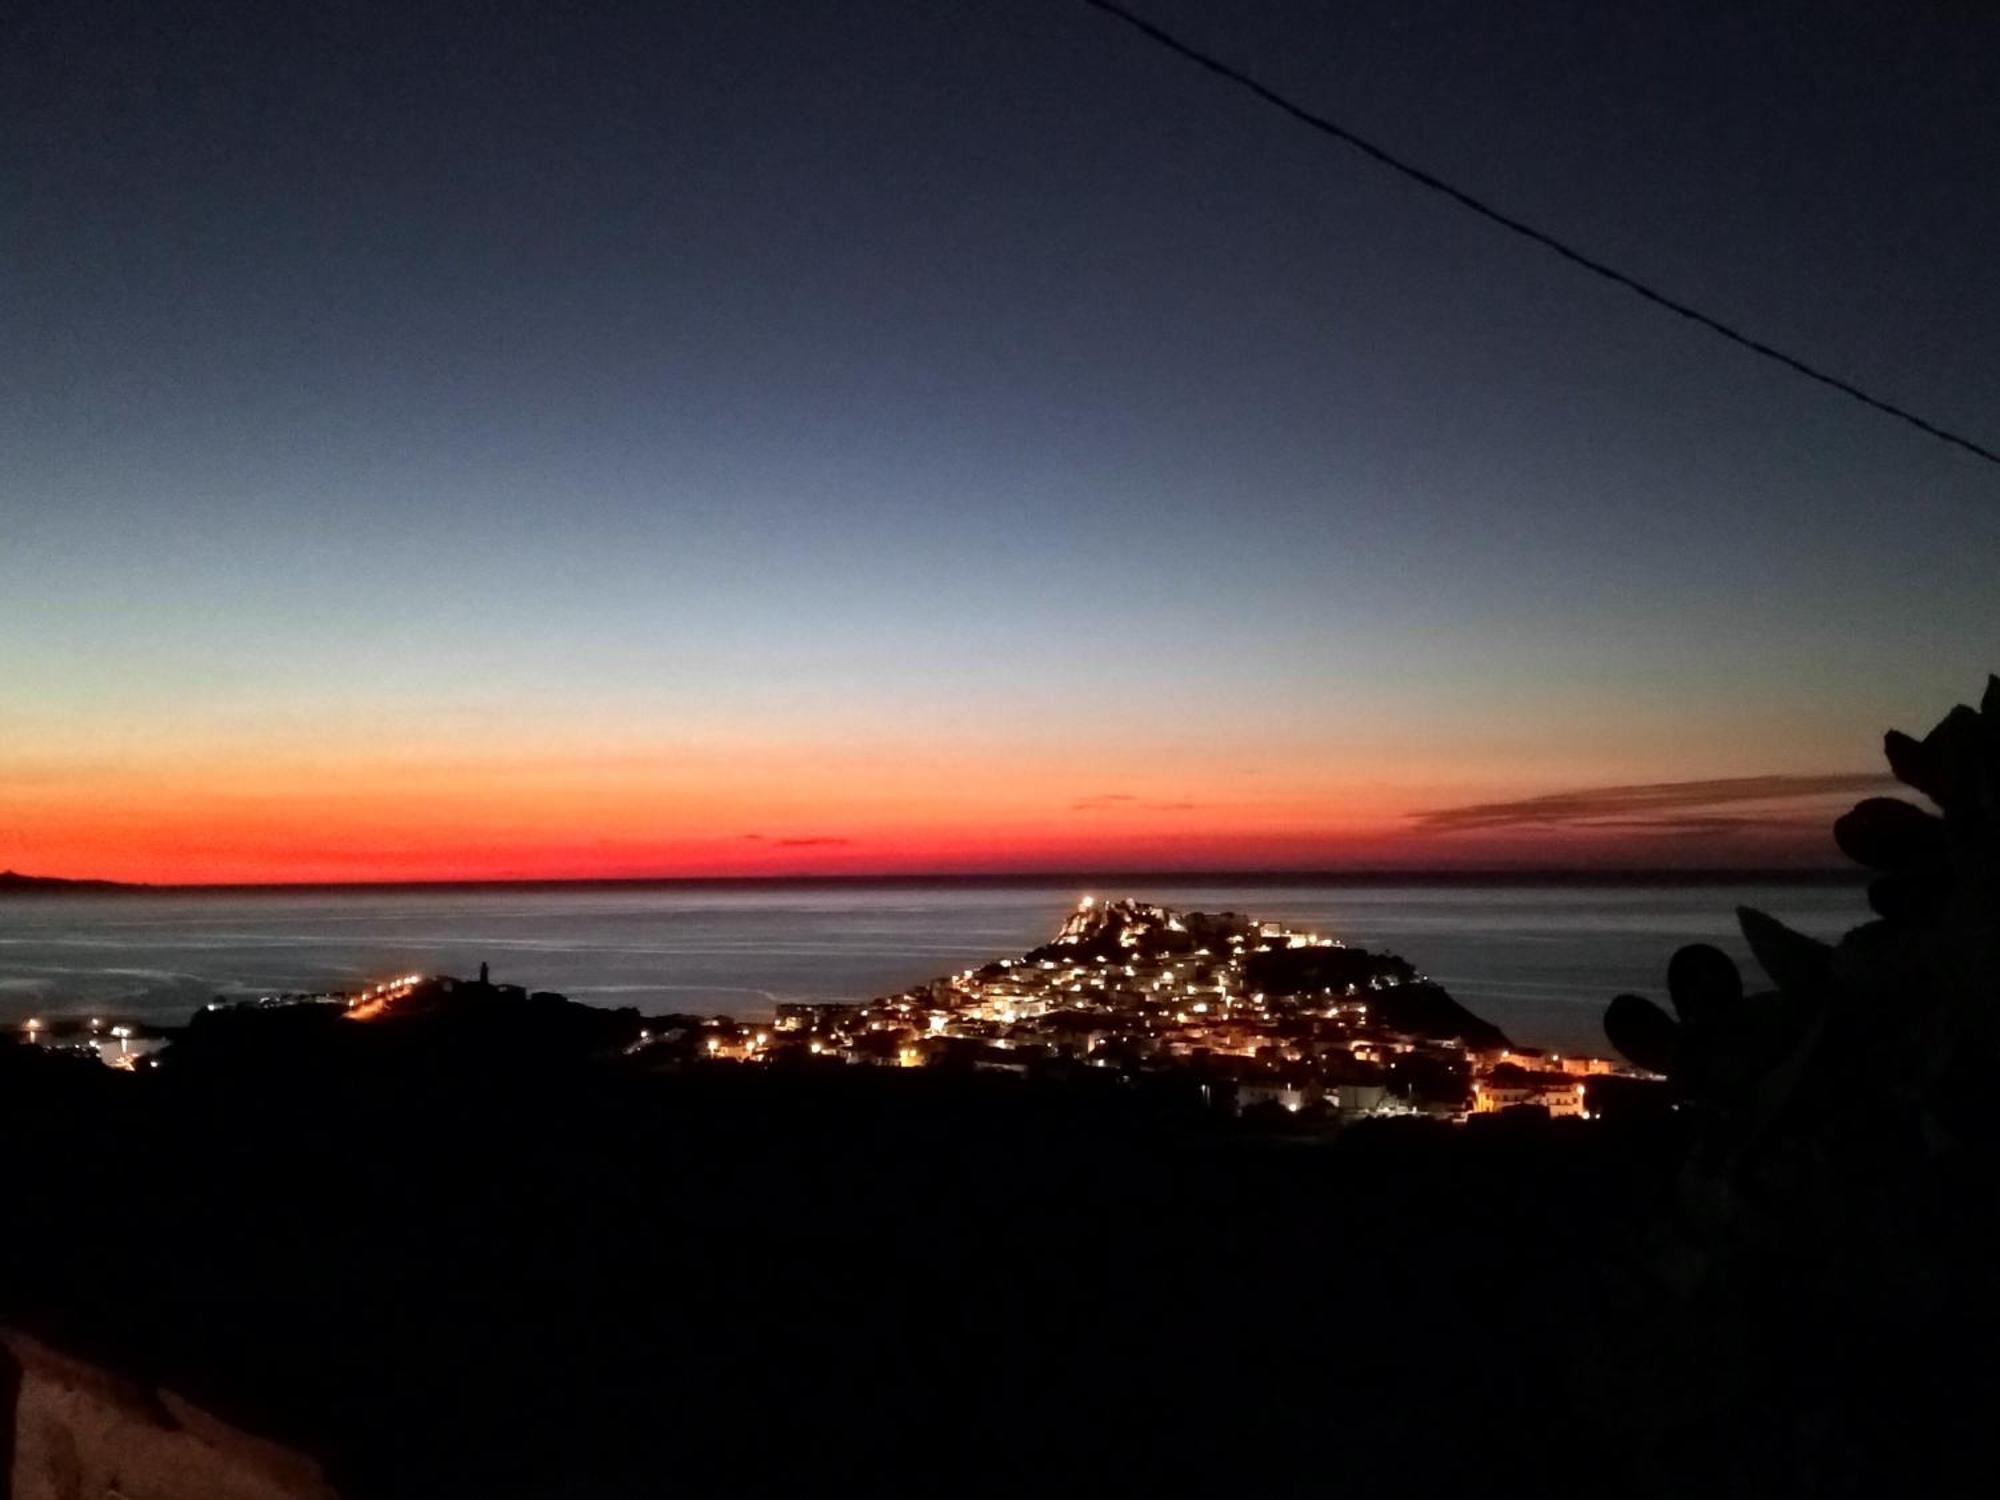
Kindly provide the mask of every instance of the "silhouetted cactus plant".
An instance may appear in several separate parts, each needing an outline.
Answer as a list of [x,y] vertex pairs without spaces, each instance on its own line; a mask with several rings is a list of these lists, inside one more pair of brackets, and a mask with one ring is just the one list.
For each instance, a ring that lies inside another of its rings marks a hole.
[[2000,678],[1990,678],[1980,710],[1958,706],[1920,742],[1892,730],[1885,747],[1893,774],[1937,805],[1936,814],[1892,798],[1865,799],[1835,823],[1835,840],[1848,856],[1880,873],[1868,889],[1877,918],[1827,946],[1751,908],[1739,909],[1740,929],[1772,988],[1748,995],[1734,962],[1710,945],[1691,945],[1674,954],[1667,976],[1674,1017],[1638,996],[1620,995],[1606,1012],[1605,1029],[1614,1046],[1636,1064],[1665,1074],[1697,1121],[1697,1163],[1743,1192],[1774,1162],[1808,1149],[1825,1166],[1855,1166],[1849,1155],[1939,1155],[1989,1138],[2000,1013]]
[[1867,798],[1835,822],[1838,847],[1876,874],[1867,895],[1876,916],[1831,945],[1800,935],[1762,912],[1739,909],[1740,928],[1770,988],[1748,994],[1734,961],[1708,944],[1681,948],[1667,967],[1673,1015],[1637,996],[1619,995],[1605,1014],[1607,1036],[1630,1060],[1668,1076],[1691,1134],[1670,1209],[1656,1220],[1648,1281],[1679,1293],[1661,1302],[1642,1292],[1632,1305],[1663,1361],[1679,1360],[1679,1374],[1615,1401],[1609,1414],[1657,1469],[1659,1492],[1863,1494],[1878,1480],[1918,1492],[1925,1463],[1942,1473],[1976,1413],[1964,1392],[1938,1377],[1941,1349],[2000,1330],[2000,1159],[1995,1087],[2000,1080],[2000,678],[1990,678],[1979,710],[1957,706],[1921,741],[1891,731],[1885,749],[1894,776],[1934,804],[1935,812],[1892,798]]

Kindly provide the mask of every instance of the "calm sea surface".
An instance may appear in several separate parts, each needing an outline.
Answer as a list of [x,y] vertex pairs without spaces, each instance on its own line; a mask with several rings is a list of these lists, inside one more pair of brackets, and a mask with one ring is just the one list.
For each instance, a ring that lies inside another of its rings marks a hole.
[[[0,1019],[106,1010],[175,1022],[211,998],[348,987],[403,971],[471,973],[485,960],[497,979],[561,991],[587,1004],[754,1015],[782,1000],[864,998],[1045,941],[1077,901],[1078,886],[886,885],[253,892],[41,896],[0,901]],[[1521,1043],[1603,1051],[1598,1016],[1619,990],[1663,996],[1664,965],[1677,944],[1708,939],[1745,958],[1731,915],[1738,904],[1756,905],[1817,936],[1833,937],[1867,916],[1859,886],[1162,885],[1096,890],[1100,896],[1137,896],[1192,910],[1233,910],[1291,923],[1403,955]]]

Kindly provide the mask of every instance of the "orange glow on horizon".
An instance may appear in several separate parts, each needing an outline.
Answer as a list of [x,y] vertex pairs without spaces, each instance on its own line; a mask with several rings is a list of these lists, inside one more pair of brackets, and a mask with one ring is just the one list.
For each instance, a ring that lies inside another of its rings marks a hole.
[[1633,833],[1523,827],[1441,838],[1412,828],[1412,811],[1519,792],[1442,758],[1403,766],[1397,782],[1297,755],[1245,772],[1221,757],[1145,774],[1043,747],[982,754],[932,747],[816,754],[778,749],[571,755],[280,753],[168,758],[143,767],[106,767],[38,778],[31,795],[13,797],[0,833],[0,865],[32,873],[165,884],[281,883],[1166,870],[1509,867],[1825,862],[1826,839],[1787,830],[1736,841],[1721,860],[1709,846]]

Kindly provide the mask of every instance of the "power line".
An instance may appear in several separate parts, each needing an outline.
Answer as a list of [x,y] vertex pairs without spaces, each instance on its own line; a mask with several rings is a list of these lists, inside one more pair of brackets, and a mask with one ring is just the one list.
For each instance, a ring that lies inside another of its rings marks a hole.
[[1383,147],[1287,97],[1243,71],[1183,41],[1112,0],[1080,0],[1084,4],[1119,21],[1170,52],[1238,86],[1297,121],[1352,148],[1384,166],[1488,220],[1555,253],[1562,258],[1744,348],[1999,467],[2000,453],[1935,423],[1749,335],[1577,249],[1549,233],[1496,208],[1472,194],[1403,159]]

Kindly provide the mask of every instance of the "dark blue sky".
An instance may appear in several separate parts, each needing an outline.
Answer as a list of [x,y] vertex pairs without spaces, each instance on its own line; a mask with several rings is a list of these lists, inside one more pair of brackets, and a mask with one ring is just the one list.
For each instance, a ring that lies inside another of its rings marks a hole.
[[[123,796],[125,838],[219,871],[256,860],[148,820],[146,795],[202,798],[202,765],[282,765],[251,823],[272,830],[323,769],[501,762],[570,765],[552,807],[594,806],[589,757],[786,752],[848,768],[813,810],[740,788],[716,822],[902,847],[1057,846],[1071,802],[1107,794],[1217,809],[1198,834],[1376,831],[1425,806],[1608,784],[1865,768],[1886,723],[1921,728],[2000,659],[2000,472],[1774,369],[1559,263],[1256,105],[1069,0],[737,4],[11,6],[0,51],[7,265],[0,287],[0,641],[11,681],[0,773],[64,806]],[[1147,4],[1145,13],[1469,189],[1731,322],[1989,443],[2000,440],[2000,13],[1976,4]],[[706,823],[607,788],[600,818],[664,840]],[[915,776],[968,787],[913,809],[879,790]],[[1215,791],[1239,770],[1284,783],[1265,803]],[[358,789],[339,815],[391,830],[399,815]],[[29,853],[52,845],[14,792],[13,830]]]

